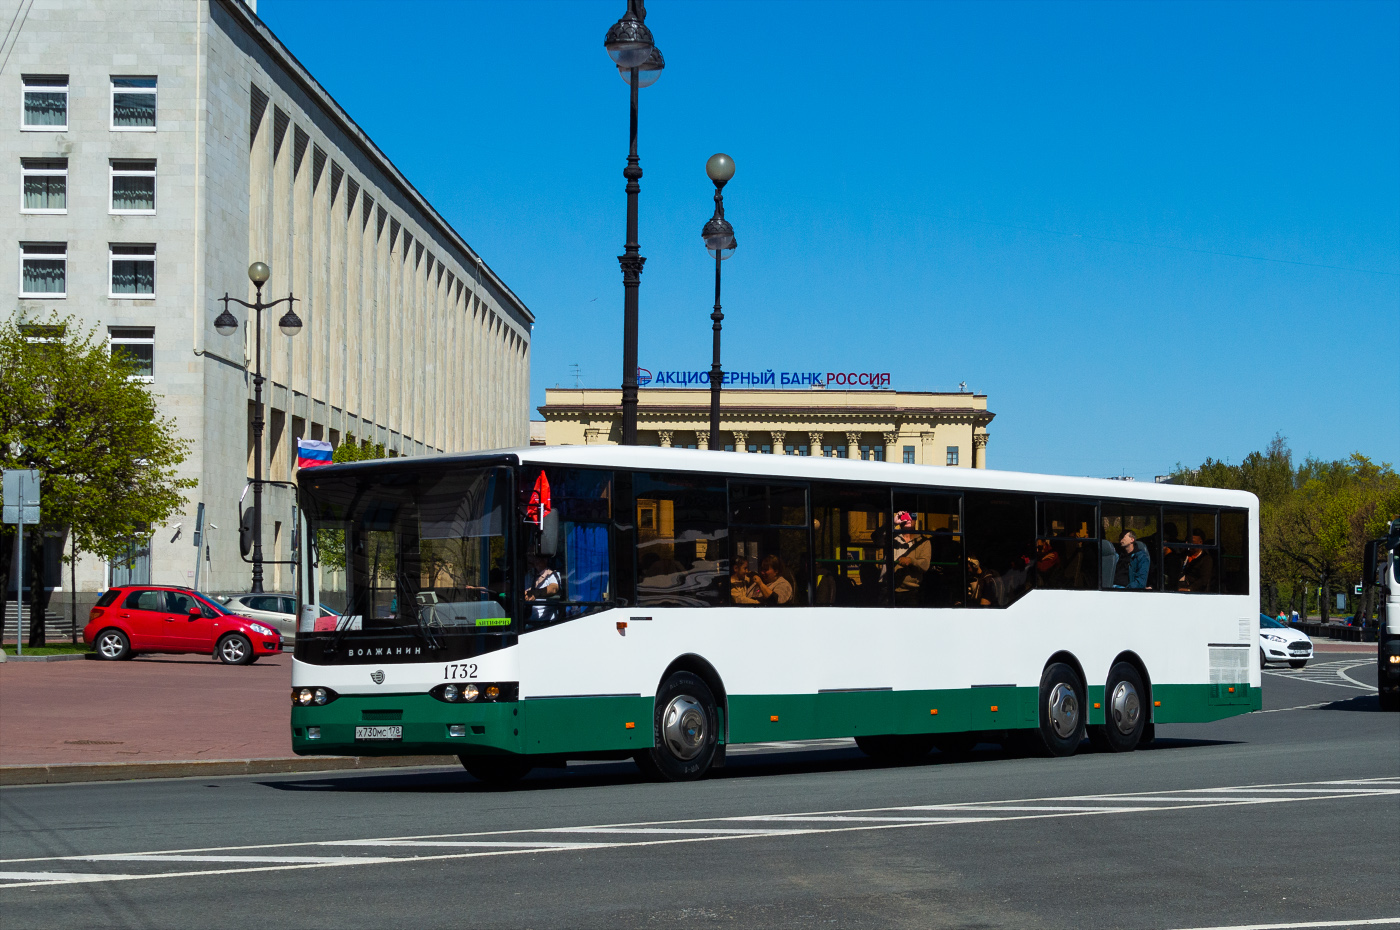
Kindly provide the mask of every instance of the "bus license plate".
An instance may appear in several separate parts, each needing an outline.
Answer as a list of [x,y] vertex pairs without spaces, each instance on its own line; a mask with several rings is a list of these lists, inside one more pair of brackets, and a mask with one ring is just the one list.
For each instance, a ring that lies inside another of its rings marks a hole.
[[397,724],[392,726],[356,726],[355,731],[355,740],[360,741],[390,741],[402,739],[402,726]]

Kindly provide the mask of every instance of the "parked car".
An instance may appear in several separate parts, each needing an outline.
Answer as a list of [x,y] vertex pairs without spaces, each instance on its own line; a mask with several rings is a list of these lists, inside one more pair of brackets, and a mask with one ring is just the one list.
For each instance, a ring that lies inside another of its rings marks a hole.
[[262,656],[279,654],[282,650],[282,637],[274,627],[229,612],[204,595],[187,588],[172,586],[126,585],[111,588],[103,594],[92,609],[83,634],[85,643],[92,644],[98,658],[109,660],[127,659],[138,653],[189,653],[213,655],[226,664],[248,664]]
[[[272,625],[280,631],[285,641],[290,642],[295,640],[297,622],[295,598],[286,595],[264,594],[244,594],[225,598],[225,609],[233,613]],[[321,604],[318,613],[319,618],[339,616],[337,612]]]
[[1302,669],[1313,656],[1313,644],[1310,638],[1302,632],[1286,625],[1273,618],[1261,613],[1259,625],[1260,657],[1260,667],[1265,668],[1270,663],[1287,662],[1292,668]]

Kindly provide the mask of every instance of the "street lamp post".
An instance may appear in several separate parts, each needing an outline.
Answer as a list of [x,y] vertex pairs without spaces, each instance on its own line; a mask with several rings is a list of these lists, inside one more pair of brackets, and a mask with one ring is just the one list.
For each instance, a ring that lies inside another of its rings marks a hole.
[[251,303],[226,295],[222,298],[224,309],[214,322],[215,330],[224,336],[229,336],[238,330],[238,322],[229,309],[229,303],[235,303],[254,311],[256,331],[254,384],[255,388],[255,406],[252,424],[254,435],[253,524],[252,593],[263,593],[263,566],[261,520],[262,512],[262,439],[265,422],[262,389],[264,378],[261,369],[261,354],[262,312],[284,303],[288,305],[287,311],[279,320],[279,328],[285,336],[295,336],[302,328],[302,320],[295,314],[293,305],[298,300],[291,295],[265,304],[261,298],[261,289],[271,275],[268,265],[262,262],[254,262],[248,269],[249,278],[256,288],[255,302]]
[[713,324],[713,354],[710,375],[711,396],[710,405],[710,449],[723,448],[720,438],[720,409],[723,374],[721,363],[721,332],[723,316],[721,305],[721,262],[732,255],[737,246],[732,225],[725,219],[722,189],[733,176],[735,169],[733,160],[727,154],[717,153],[706,162],[706,173],[715,185],[715,212],[703,228],[702,233],[706,248],[715,258],[715,301],[711,317]]
[[626,179],[627,209],[625,252],[619,258],[624,280],[624,325],[622,403],[622,445],[636,445],[637,387],[638,294],[644,260],[639,251],[637,220],[639,181],[643,174],[637,151],[638,113],[638,90],[657,81],[664,66],[664,60],[644,22],[646,14],[643,0],[628,0],[628,10],[609,30],[605,38],[605,47],[620,73],[630,86],[630,144],[627,165],[623,173]]

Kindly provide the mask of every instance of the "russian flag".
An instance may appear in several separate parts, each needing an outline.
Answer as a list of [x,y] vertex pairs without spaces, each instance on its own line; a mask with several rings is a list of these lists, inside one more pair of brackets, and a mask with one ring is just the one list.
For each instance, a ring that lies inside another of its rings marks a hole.
[[309,468],[331,464],[333,450],[329,441],[300,439],[297,442],[298,468]]

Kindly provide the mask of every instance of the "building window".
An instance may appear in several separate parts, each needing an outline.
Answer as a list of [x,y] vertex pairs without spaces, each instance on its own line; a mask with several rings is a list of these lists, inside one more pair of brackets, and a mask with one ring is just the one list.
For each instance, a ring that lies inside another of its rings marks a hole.
[[21,247],[21,297],[56,298],[66,297],[66,243],[23,243]]
[[847,458],[847,447],[844,445],[824,445],[822,448],[824,457]]
[[153,298],[155,279],[155,245],[138,245],[114,244],[109,247],[110,281],[110,298]]
[[128,540],[122,553],[108,563],[110,578],[110,586],[141,585],[150,584],[150,537],[142,538],[137,537]]
[[116,214],[155,214],[155,178],[156,162],[152,160],[131,161],[114,159],[110,163],[110,212]]
[[67,129],[68,79],[66,75],[58,76],[23,75],[23,106],[22,129],[37,131],[63,131]]
[[915,464],[915,446],[903,446],[902,451],[902,460],[904,464]]
[[67,177],[67,160],[21,159],[22,190],[21,213],[63,214],[67,212],[66,199]]
[[116,131],[154,131],[156,127],[156,77],[131,76],[121,77],[114,76],[111,80],[111,130]]
[[121,356],[133,362],[136,367],[129,377],[133,380],[153,381],[154,327],[109,327],[109,348],[113,357]]
[[805,444],[788,444],[784,446],[786,455],[810,456],[810,447]]
[[860,456],[861,460],[872,461],[885,461],[884,446],[860,445]]
[[957,466],[959,463],[959,447],[955,446],[948,446],[946,453],[946,465],[951,466]]

